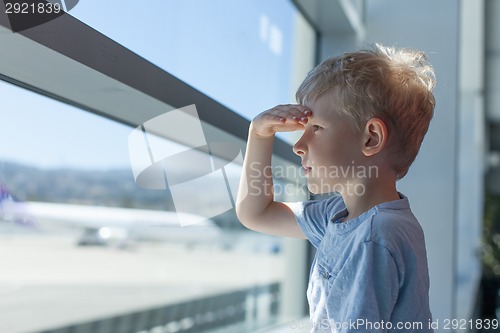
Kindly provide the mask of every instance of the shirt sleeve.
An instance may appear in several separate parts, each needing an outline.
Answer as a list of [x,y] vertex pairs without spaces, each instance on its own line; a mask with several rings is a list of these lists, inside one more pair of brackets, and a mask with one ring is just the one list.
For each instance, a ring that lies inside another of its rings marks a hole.
[[[338,314],[338,318],[328,318],[333,321],[342,323],[357,322],[355,331],[366,332],[387,332],[391,324],[391,317],[399,294],[399,277],[397,265],[393,257],[387,248],[372,241],[362,242],[359,247],[348,260],[336,279],[337,283],[332,287],[327,304],[327,313]],[[353,331],[348,329],[340,332],[349,332]]]
[[333,216],[336,212],[344,207],[340,204],[342,201],[340,196],[334,196],[329,198],[321,200],[314,200],[289,204],[289,206],[292,210],[301,229],[307,238],[312,244],[313,246],[317,248],[321,242],[326,232],[326,227],[331,216]]

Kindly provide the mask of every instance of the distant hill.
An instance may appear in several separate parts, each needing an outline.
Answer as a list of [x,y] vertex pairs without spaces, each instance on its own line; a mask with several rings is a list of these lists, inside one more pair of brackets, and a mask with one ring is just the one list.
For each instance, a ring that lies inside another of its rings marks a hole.
[[99,170],[94,171],[71,169],[43,169],[6,161],[0,161],[0,184],[6,186],[9,191],[21,201],[36,201],[94,205],[118,207],[166,210],[173,210],[174,208],[168,191],[142,189],[135,185],[131,169],[119,169],[103,171]]

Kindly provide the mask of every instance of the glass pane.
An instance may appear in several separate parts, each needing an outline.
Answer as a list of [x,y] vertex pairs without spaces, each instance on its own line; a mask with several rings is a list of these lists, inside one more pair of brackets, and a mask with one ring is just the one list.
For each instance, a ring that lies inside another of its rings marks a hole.
[[[101,2],[80,1],[70,14],[216,100],[251,120],[256,114],[279,104],[293,103],[296,88],[314,64],[315,34],[313,30],[289,0],[262,1],[248,0],[239,1],[225,0],[206,1],[202,0],[150,0],[146,2],[115,0],[109,0]],[[286,140],[293,141],[297,136],[279,135]]]
[[[178,194],[169,188],[159,189],[141,188],[135,180],[130,155],[132,133],[137,130],[80,110],[0,81],[3,108],[0,112],[3,128],[0,132],[0,214],[0,261],[2,265],[0,276],[0,333],[32,333],[72,327],[76,332],[112,332],[122,327],[139,332],[171,332],[191,328],[198,333],[207,328],[235,327],[235,331],[250,331],[278,321],[283,301],[287,296],[281,285],[291,278],[286,274],[290,259],[281,239],[247,231],[237,222],[233,208],[222,213],[241,170],[241,165],[210,156],[210,172],[220,171],[221,178],[204,180],[199,176],[207,154],[195,151],[183,165],[175,164],[167,172],[178,171],[178,183],[184,186],[183,201],[179,205]],[[173,156],[190,148],[157,137],[163,150]],[[196,222],[182,225],[181,219],[204,216]],[[282,180],[301,188],[301,180]],[[296,192],[289,197],[298,200],[306,199]],[[151,139],[145,124],[144,135]],[[240,150],[245,142],[235,142]],[[180,212],[181,205],[190,212]],[[294,290],[300,295],[305,290]],[[149,141],[151,153],[154,145]]]

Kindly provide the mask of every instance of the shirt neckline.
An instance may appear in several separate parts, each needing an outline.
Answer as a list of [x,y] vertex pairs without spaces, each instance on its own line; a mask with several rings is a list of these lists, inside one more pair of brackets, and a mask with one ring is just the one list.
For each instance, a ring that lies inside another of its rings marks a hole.
[[340,199],[344,208],[339,211],[331,217],[329,221],[333,228],[335,230],[339,232],[347,232],[355,228],[362,222],[374,215],[380,210],[404,210],[410,208],[408,198],[402,193],[398,192],[400,199],[381,203],[374,206],[357,217],[353,219],[343,222],[340,221],[347,216],[348,212],[344,202],[343,198]]

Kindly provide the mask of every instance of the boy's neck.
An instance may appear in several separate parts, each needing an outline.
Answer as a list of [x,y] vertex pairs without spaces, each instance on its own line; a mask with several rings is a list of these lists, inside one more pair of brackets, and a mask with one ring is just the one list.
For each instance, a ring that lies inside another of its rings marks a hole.
[[348,215],[342,220],[345,221],[350,220],[359,216],[373,207],[382,203],[401,199],[396,188],[395,180],[388,179],[384,181],[382,179],[378,179],[362,184],[364,188],[363,194],[347,193],[341,193],[347,209]]

